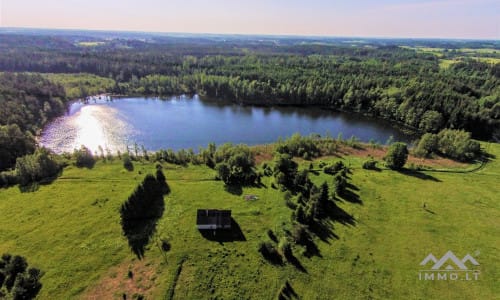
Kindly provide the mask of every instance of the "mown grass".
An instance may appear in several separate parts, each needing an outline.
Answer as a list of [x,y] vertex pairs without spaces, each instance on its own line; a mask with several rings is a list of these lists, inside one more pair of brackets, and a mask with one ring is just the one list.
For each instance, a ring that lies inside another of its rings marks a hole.
[[[351,181],[351,196],[336,203],[354,219],[352,223],[329,219],[321,234],[313,239],[318,252],[310,257],[302,256],[303,248],[294,245],[294,254],[301,268],[288,263],[281,266],[267,263],[257,251],[259,242],[270,240],[266,230],[271,229],[279,238],[290,225],[291,210],[284,204],[283,193],[271,187],[272,178],[264,178],[262,187],[225,189],[222,182],[213,180],[214,172],[204,166],[179,167],[164,164],[164,172],[173,193],[165,197],[165,212],[157,227],[157,239],[168,239],[172,249],[164,254],[152,243],[144,256],[156,266],[158,279],[147,296],[158,300],[170,296],[175,299],[276,299],[278,292],[287,280],[301,299],[492,299],[499,295],[500,205],[499,191],[500,165],[496,158],[483,168],[471,173],[368,171],[360,167],[365,158],[347,157],[322,159],[330,161],[341,159],[352,168]],[[30,264],[45,271],[40,299],[67,299],[84,297],[110,275],[109,269],[135,260],[121,231],[118,209],[146,173],[154,171],[154,163],[136,163],[134,172],[125,172],[120,161],[99,162],[90,170],[67,167],[61,177],[49,185],[43,185],[35,192],[21,192],[18,186],[0,190],[0,252],[8,252],[26,256]],[[462,257],[469,253],[480,262],[480,281],[418,281],[419,264],[430,252],[439,257],[449,250]],[[195,227],[195,213],[198,208],[232,209],[234,219],[242,231],[236,240],[217,241],[218,237],[204,237]],[[333,181],[331,176],[319,172],[311,178],[317,184]],[[487,148],[492,155],[500,156],[500,144],[490,144]],[[242,197],[248,194],[258,195],[257,201],[246,201]],[[119,299],[123,292],[115,290],[114,296]],[[301,167],[308,167],[310,162],[300,161]],[[178,262],[184,259],[177,277]]]

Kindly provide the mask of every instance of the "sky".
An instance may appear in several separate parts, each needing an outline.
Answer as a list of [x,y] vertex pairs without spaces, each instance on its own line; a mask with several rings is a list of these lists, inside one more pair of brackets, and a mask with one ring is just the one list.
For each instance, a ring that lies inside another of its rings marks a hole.
[[334,36],[373,37],[450,38],[483,39],[500,39],[500,0],[310,0],[255,0],[249,1],[227,0],[24,0],[0,0],[0,27],[17,27],[108,30],[163,32],[212,33],[235,34],[268,34]]

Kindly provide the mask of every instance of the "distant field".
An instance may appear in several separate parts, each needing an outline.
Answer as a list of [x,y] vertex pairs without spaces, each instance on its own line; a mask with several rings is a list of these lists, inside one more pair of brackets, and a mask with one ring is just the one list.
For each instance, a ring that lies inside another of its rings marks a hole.
[[[443,48],[421,47],[417,47],[401,46],[401,48],[416,50],[416,51],[424,53],[432,54],[439,58],[439,65],[441,69],[446,69],[454,63],[458,62],[466,57],[478,60],[482,62],[493,64],[500,63],[500,50],[496,49],[489,48],[485,48],[473,49],[469,48],[455,49],[461,56],[453,59],[448,59],[444,58],[447,49]],[[493,55],[497,57],[493,57],[481,56],[486,54],[490,56]],[[448,49],[448,51],[454,51],[449,49]]]
[[448,68],[452,65],[458,62],[457,60],[447,59],[440,59],[439,61],[439,65],[441,69],[446,69]]
[[41,74],[41,75],[54,82],[62,85],[65,89],[67,97],[71,99],[75,99],[86,95],[88,96],[101,94],[106,92],[113,88],[116,82],[112,79],[98,76],[90,74],[81,73],[77,74],[58,74],[48,73],[46,74]]
[[491,54],[493,53],[500,54],[500,50],[499,49],[483,48],[477,49],[463,48],[459,50],[463,52],[474,53],[486,53]]
[[102,45],[106,44],[104,43],[106,42],[95,41],[93,42],[79,42],[78,44],[79,46],[88,47],[94,47]]
[[[303,247],[293,246],[302,271],[293,265],[275,266],[263,260],[257,250],[258,242],[270,240],[265,232],[270,228],[279,236],[289,226],[291,210],[285,205],[282,192],[271,188],[272,179],[266,176],[262,182],[266,187],[225,190],[222,182],[213,180],[214,172],[204,166],[179,167],[165,164],[164,171],[172,191],[165,199],[165,212],[158,225],[158,232],[141,262],[135,258],[121,232],[118,209],[146,173],[155,170],[152,163],[135,163],[135,170],[131,172],[124,170],[120,161],[98,163],[90,170],[67,167],[61,177],[51,184],[41,186],[35,192],[21,191],[17,186],[0,190],[0,253],[9,252],[26,256],[30,264],[45,271],[40,299],[121,299],[124,292],[130,300],[134,293],[146,295],[146,299],[167,299],[173,290],[173,299],[276,299],[279,290],[287,280],[300,299],[493,299],[499,296],[500,237],[500,162],[496,158],[479,170],[471,173],[421,172],[405,174],[387,170],[370,171],[359,168],[365,158],[346,156],[321,159],[327,161],[342,160],[352,168],[351,181],[352,202],[345,200],[337,203],[352,218],[352,222],[329,221],[321,238],[314,238],[319,254],[308,258],[302,255]],[[422,281],[418,279],[419,264],[430,252],[440,259],[449,249],[462,259],[469,252],[480,264],[480,279],[476,281]],[[203,237],[195,227],[195,213],[198,208],[232,209],[234,218],[241,229],[240,239],[233,241],[217,242]],[[160,251],[155,240],[168,238],[172,247],[166,254]],[[325,181],[331,184],[332,176],[319,172],[311,177],[317,185]],[[495,157],[500,157],[500,144],[482,144]],[[258,195],[258,200],[250,201],[242,199],[247,194]],[[133,271],[133,279],[127,276],[129,270]],[[310,164],[300,160],[302,168]]]

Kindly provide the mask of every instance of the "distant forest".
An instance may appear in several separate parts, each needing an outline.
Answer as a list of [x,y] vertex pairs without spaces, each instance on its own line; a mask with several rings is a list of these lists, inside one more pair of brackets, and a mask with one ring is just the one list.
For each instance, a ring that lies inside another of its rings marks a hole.
[[[445,128],[462,129],[472,133],[473,138],[500,141],[500,48],[497,42],[477,41],[365,40],[357,41],[326,39],[322,40],[272,37],[212,36],[172,37],[141,34],[112,34],[86,32],[44,33],[25,32],[21,33],[0,33],[0,73],[0,125],[0,136],[7,131],[27,133],[23,152],[32,151],[32,137],[47,121],[63,112],[65,102],[72,97],[84,97],[101,91],[124,95],[140,95],[163,96],[182,94],[199,94],[244,104],[318,106],[331,109],[361,113],[397,122],[422,133],[428,132],[435,133]],[[441,48],[442,52],[420,51],[423,43],[428,47]],[[27,72],[44,74],[12,74],[12,72]],[[75,75],[82,73],[93,75]]]

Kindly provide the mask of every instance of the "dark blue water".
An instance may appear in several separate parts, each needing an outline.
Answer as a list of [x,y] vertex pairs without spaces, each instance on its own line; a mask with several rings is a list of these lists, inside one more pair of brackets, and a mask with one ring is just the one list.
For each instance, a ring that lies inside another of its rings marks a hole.
[[40,139],[41,144],[58,152],[71,151],[83,144],[95,151],[100,146],[114,151],[118,150],[122,151],[135,143],[145,146],[147,150],[192,148],[205,147],[210,141],[219,144],[229,142],[253,145],[274,142],[280,137],[287,137],[297,132],[306,135],[314,133],[336,137],[341,132],[344,138],[355,136],[365,142],[372,140],[385,143],[391,135],[397,140],[409,141],[410,137],[388,123],[353,114],[340,113],[318,108],[274,107],[264,107],[242,106],[214,100],[203,100],[198,97],[181,96],[165,99],[121,98],[110,101],[106,100],[91,100],[88,104],[76,103],[72,104],[67,115],[57,119],[46,127]]

